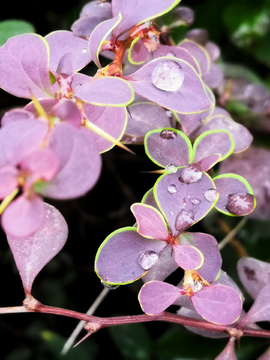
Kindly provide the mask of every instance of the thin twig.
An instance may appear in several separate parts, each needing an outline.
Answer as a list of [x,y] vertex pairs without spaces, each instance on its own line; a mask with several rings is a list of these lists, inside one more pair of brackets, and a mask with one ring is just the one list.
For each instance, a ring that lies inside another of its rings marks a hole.
[[[85,321],[81,320],[76,327],[66,342],[61,352],[62,355],[66,355],[67,353],[73,345],[74,344],[77,337],[83,328],[86,323]],[[108,288],[104,288],[86,313],[88,315],[92,315],[96,310],[100,304],[106,296],[108,294],[109,290]]]
[[247,220],[247,219],[245,216],[237,225],[236,227],[232,229],[228,235],[220,242],[218,246],[220,250],[231,241],[240,229],[246,224]]

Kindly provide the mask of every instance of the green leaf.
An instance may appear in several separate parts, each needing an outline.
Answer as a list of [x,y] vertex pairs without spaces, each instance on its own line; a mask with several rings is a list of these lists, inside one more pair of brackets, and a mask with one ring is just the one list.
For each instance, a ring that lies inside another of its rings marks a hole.
[[149,334],[145,325],[140,323],[135,324],[129,324],[118,326],[112,327],[108,329],[111,336],[116,346],[119,350],[122,356],[122,360],[147,360],[152,359],[152,342]]
[[0,46],[1,46],[11,37],[26,33],[34,33],[35,29],[33,25],[27,21],[21,20],[11,19],[13,20],[9,20],[1,21],[0,24]]

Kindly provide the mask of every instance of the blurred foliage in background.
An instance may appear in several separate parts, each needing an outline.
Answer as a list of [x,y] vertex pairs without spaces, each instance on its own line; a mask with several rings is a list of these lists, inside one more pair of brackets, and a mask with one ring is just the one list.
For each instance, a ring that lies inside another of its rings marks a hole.
[[[143,148],[135,148],[136,157],[116,148],[103,155],[104,162],[101,178],[97,185],[85,198],[55,204],[69,223],[70,234],[67,244],[61,253],[45,267],[34,283],[33,295],[44,304],[86,312],[103,288],[93,270],[94,256],[99,245],[109,233],[120,227],[134,224],[134,219],[129,208],[133,202],[139,201],[155,180],[155,175],[141,173],[155,168],[145,156]],[[191,333],[182,327],[163,323],[156,323],[127,325],[103,330],[94,335],[63,357],[60,352],[66,340],[76,325],[77,321],[52,315],[36,314],[15,314],[0,316],[1,360],[55,360],[60,359],[75,360],[102,360],[109,356],[127,360],[213,360],[227,344],[227,339],[207,339]],[[191,7],[195,13],[195,23],[189,28],[178,26],[171,34],[176,42],[191,28],[205,28],[209,33],[209,39],[220,47],[221,55],[219,62],[233,91],[227,93],[226,82],[223,89],[217,89],[217,96],[221,104],[231,113],[234,120],[241,122],[253,132],[255,145],[270,148],[270,101],[268,111],[254,111],[254,106],[237,95],[237,89],[251,82],[262,85],[265,91],[252,93],[252,97],[261,96],[265,105],[270,87],[270,0],[183,0],[180,5]],[[2,6],[0,28],[0,46],[10,37],[21,33],[34,31],[43,36],[55,30],[69,30],[72,23],[76,20],[85,1],[77,0],[76,5],[62,1],[42,0],[29,0],[22,2],[7,2]],[[251,300],[241,285],[236,270],[237,259],[246,254],[264,261],[270,261],[270,222],[267,215],[264,220],[249,219],[233,241],[222,250],[223,268],[240,286],[246,297],[246,310],[251,304]],[[1,307],[20,305],[24,297],[22,286],[4,235],[1,233],[0,249]],[[142,313],[136,297],[142,283],[138,282],[110,292],[96,312],[96,316],[130,315]],[[220,241],[240,220],[226,217],[213,211],[201,223],[194,225],[193,230],[209,232]],[[251,360],[257,358],[268,346],[266,339],[241,339],[237,352],[238,360]],[[25,101],[0,91],[0,115],[11,108],[24,105]],[[169,19],[164,17],[164,24]],[[176,285],[180,278],[175,278]],[[266,329],[270,324],[263,324]]]

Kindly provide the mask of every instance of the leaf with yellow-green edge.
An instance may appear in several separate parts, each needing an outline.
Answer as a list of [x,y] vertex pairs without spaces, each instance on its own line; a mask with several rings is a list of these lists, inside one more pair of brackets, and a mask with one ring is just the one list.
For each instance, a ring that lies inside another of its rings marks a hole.
[[140,37],[136,37],[132,42],[128,50],[128,52],[127,54],[129,62],[134,65],[141,65],[147,60],[149,53],[146,47],[144,46],[143,41]]
[[134,2],[119,0],[114,0],[112,3],[112,16],[114,17],[121,13],[122,17],[122,21],[120,23],[113,31],[113,35],[117,38],[124,33],[130,30],[135,26],[156,18],[168,12],[176,6],[181,0],[148,0],[147,2],[144,0],[138,0]]
[[198,162],[203,159],[212,155],[219,154],[222,156],[218,157],[211,167],[218,161],[221,161],[225,159],[233,152],[234,148],[234,141],[232,137],[229,132],[230,131],[224,130],[211,130],[203,133],[196,139],[193,145],[193,157],[192,162]]
[[217,210],[227,215],[234,216],[242,216],[247,215],[253,211],[256,205],[256,200],[254,196],[253,190],[249,184],[242,176],[234,174],[223,174],[213,178],[216,188],[219,193],[219,198],[215,206]]
[[117,15],[110,19],[106,20],[102,22],[97,26],[95,28],[91,34],[89,40],[88,44],[88,48],[90,53],[90,56],[93,60],[97,66],[101,68],[101,65],[99,59],[99,53],[102,45],[107,38],[113,30],[120,22],[122,18],[121,14],[119,12]]

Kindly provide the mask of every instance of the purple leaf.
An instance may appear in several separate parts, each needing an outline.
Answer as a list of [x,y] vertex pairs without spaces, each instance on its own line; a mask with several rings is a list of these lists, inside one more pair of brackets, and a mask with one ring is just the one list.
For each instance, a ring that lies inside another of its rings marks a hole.
[[14,190],[18,187],[18,182],[17,177],[19,173],[15,167],[11,166],[7,166],[0,168],[0,199],[4,199],[7,196]]
[[[197,168],[182,167],[180,168],[176,168],[176,171],[162,175],[157,181],[154,187],[154,195],[159,207],[170,227],[173,236],[175,236],[185,229],[201,219],[213,208],[217,197],[217,191],[211,198],[204,195],[210,190],[215,191],[214,181],[204,172],[200,172]],[[189,180],[191,180],[186,183],[182,180]]]
[[248,181],[254,192],[256,200],[256,209],[248,216],[252,218],[263,219],[269,219],[270,215],[270,152],[265,148],[252,146],[242,153],[233,155],[228,159],[221,163],[220,169],[220,173],[234,173],[243,176]]
[[80,128],[82,118],[81,113],[77,105],[71,100],[66,99],[62,99],[61,102],[58,101],[55,106],[52,107],[49,113],[54,116],[77,128]]
[[218,248],[218,244],[215,238],[209,234],[199,233],[194,233],[186,232],[179,236],[179,240],[180,244],[185,245],[189,244],[193,246],[201,252],[204,258],[204,261],[201,267],[197,270],[200,276],[210,283],[214,281],[217,277],[220,271],[222,261],[220,253]]
[[37,98],[42,97],[42,98],[53,97],[54,93],[50,83],[48,62],[49,54],[47,42],[40,36],[35,34],[24,34],[10,38],[0,49],[0,86],[6,91],[16,96],[30,99],[33,96]]
[[193,305],[198,314],[208,321],[222,325],[228,325],[234,323],[239,317],[241,313],[242,307],[242,302],[239,293],[231,287],[224,285],[214,285],[209,287],[205,287],[201,290],[196,293],[191,299]]
[[165,2],[161,0],[148,0],[147,5],[144,0],[138,0],[131,5],[127,2],[123,2],[122,0],[114,0],[112,3],[112,14],[115,18],[120,12],[122,16],[122,20],[113,32],[113,36],[118,37],[122,34],[134,27],[134,26],[155,18],[160,16],[164,14],[169,11],[178,4],[180,0],[168,0]]
[[205,132],[198,137],[194,143],[193,146],[194,157],[193,162],[198,162],[202,159],[211,155],[216,154],[221,154],[221,158],[220,161],[224,160],[227,157],[233,152],[234,147],[234,143],[233,139],[228,131],[224,130],[213,130]]
[[161,43],[158,48],[158,49],[153,52],[153,57],[154,59],[165,56],[174,57],[183,60],[187,62],[196,70],[198,74],[200,74],[200,70],[198,66],[198,64],[194,58],[186,49],[174,46],[162,45]]
[[261,261],[251,257],[243,257],[238,261],[237,266],[238,274],[241,281],[247,291],[255,300],[259,293],[263,288],[266,285],[270,282],[270,264],[266,262]]
[[200,268],[203,264],[204,262],[204,258],[202,253],[196,248],[192,246],[186,245],[173,245],[174,257],[176,262],[182,269],[187,270],[196,270]]
[[191,162],[192,158],[192,146],[190,140],[180,131],[169,128],[164,128],[162,129],[157,129],[147,133],[145,137],[145,149],[146,153],[151,160],[155,163],[160,166],[165,167],[170,164],[174,164],[176,166],[180,166],[187,165]]
[[9,123],[9,122],[22,120],[33,119],[34,117],[32,113],[26,110],[22,109],[13,109],[5,113],[1,119],[1,127],[2,127]]
[[211,62],[208,54],[206,50],[200,45],[188,39],[185,39],[178,45],[179,47],[187,50],[197,61],[199,65],[201,76],[203,76],[209,71]]
[[[124,132],[127,120],[127,110],[123,107],[109,107],[97,106],[89,104],[85,104],[84,108],[84,112],[88,120],[96,125],[117,140],[120,140]],[[109,141],[98,135],[93,132],[91,132],[97,148],[99,153],[107,151],[111,149],[115,145]]]
[[263,287],[249,311],[247,313],[245,317],[239,322],[239,326],[240,328],[244,327],[248,324],[255,322],[266,321],[270,321],[270,285],[269,283],[264,287]]
[[247,181],[239,175],[231,174],[224,174],[218,176],[213,179],[215,183],[217,189],[219,193],[219,198],[216,204],[216,208],[223,213],[228,215],[243,216],[248,214],[253,211],[256,205],[256,202],[251,188]]
[[223,115],[218,113],[219,109],[220,108],[216,107],[214,113],[200,126],[194,136],[199,136],[205,132],[211,130],[223,129],[229,131],[234,141],[235,145],[234,152],[237,153],[243,151],[249,147],[253,139],[252,135],[250,133],[247,128],[240,124],[234,121],[230,117],[228,113]]
[[179,59],[168,57],[155,59],[146,64],[134,73],[123,77],[126,80],[130,82],[134,90],[137,94],[166,108],[181,113],[197,113],[205,111],[212,107],[213,103],[208,97],[203,84],[199,76],[194,69],[186,62]]
[[95,28],[91,34],[89,40],[89,52],[91,57],[97,66],[101,68],[101,65],[99,61],[99,54],[101,47],[103,43],[107,38],[115,27],[118,25],[121,20],[121,14],[119,13],[114,17],[110,19],[104,21],[100,23]]
[[95,264],[95,270],[97,274],[105,283],[122,284],[130,283],[140,278],[158,261],[159,255],[167,245],[164,241],[148,239],[141,236],[134,227],[127,227],[116,231],[109,235],[100,246],[96,255]]
[[16,199],[11,202],[4,211],[1,218],[2,227],[8,236],[17,237],[21,238],[31,236],[35,233],[44,220],[45,216],[45,206],[41,198],[34,193],[30,199],[23,195],[20,196]]
[[136,37],[132,42],[128,51],[128,59],[130,63],[136,65],[140,65],[144,63],[147,59],[149,54],[148,50],[145,46],[142,39],[140,37]]
[[136,203],[131,206],[131,210],[136,219],[138,232],[141,235],[148,238],[167,241],[169,237],[168,231],[165,220],[160,212],[153,207],[144,204]]
[[69,124],[59,123],[53,130],[48,141],[48,148],[55,152],[59,160],[59,170],[55,177],[49,182],[45,183],[37,189],[39,193],[45,196],[57,199],[69,199],[84,195],[87,192],[94,186],[100,174],[101,168],[101,158],[91,137],[90,137],[81,129],[77,129]]
[[234,345],[236,338],[232,337],[231,337],[225,348],[215,359],[216,360],[237,360],[235,353]]
[[198,161],[198,163],[205,172],[206,172],[213,167],[216,163],[220,161],[221,157],[221,154],[213,154],[215,155],[210,155],[206,157],[205,157]]
[[149,315],[155,315],[161,313],[169,307],[175,300],[181,296],[180,289],[170,284],[159,281],[151,281],[143,285],[139,293],[139,301],[143,311]]
[[87,40],[75,35],[72,31],[56,31],[49,34],[45,37],[50,49],[50,61],[49,65],[49,69],[56,72],[59,62],[63,55],[71,51],[75,59],[75,67],[76,71],[80,70],[88,64],[91,60],[88,50],[88,42]]
[[125,130],[125,134],[123,140],[125,143],[134,142],[134,137],[136,140],[136,144],[138,141],[142,143],[145,135],[148,131],[153,130],[159,128],[165,128],[171,126],[170,121],[170,117],[167,111],[163,108],[153,103],[147,102],[140,102],[138,103],[131,104],[128,108],[129,113],[127,126]]
[[132,102],[134,97],[133,91],[131,87],[128,82],[120,78],[107,76],[99,78],[84,84],[80,87],[77,87],[74,91],[74,96],[79,99],[91,104],[101,106],[125,106]]
[[21,238],[8,234],[7,239],[13,255],[15,262],[20,274],[24,288],[30,293],[31,293],[32,284],[35,278],[42,268],[61,250],[65,243],[68,235],[68,230],[67,225],[63,217],[57,209],[48,204],[44,203],[45,213],[44,221],[33,235]]
[[142,279],[145,283],[152,280],[156,280],[163,281],[171,274],[177,269],[179,268],[177,263],[175,261],[173,254],[173,250],[171,245],[168,245],[162,252],[158,260],[151,268],[143,277]]

